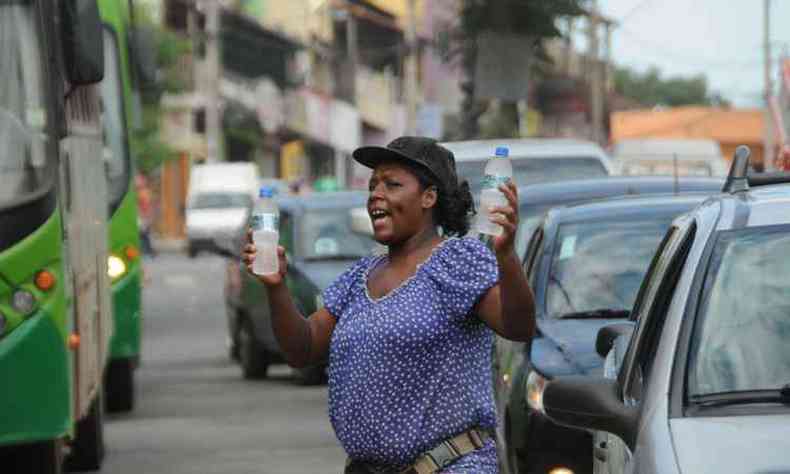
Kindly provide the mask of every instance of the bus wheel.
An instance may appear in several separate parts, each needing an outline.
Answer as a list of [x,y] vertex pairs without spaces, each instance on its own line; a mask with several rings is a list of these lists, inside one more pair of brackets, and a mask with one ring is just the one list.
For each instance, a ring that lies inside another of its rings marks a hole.
[[3,472],[11,474],[25,474],[30,473],[53,474],[62,474],[63,462],[63,443],[61,439],[55,439],[22,445],[0,448],[0,466],[3,466]]
[[65,471],[73,471],[96,470],[100,469],[105,453],[103,434],[103,398],[100,390],[98,396],[94,399],[86,417],[78,422],[75,434],[75,438],[71,444],[71,452],[66,458]]
[[243,320],[239,329],[239,352],[241,368],[245,379],[261,379],[266,377],[268,369],[268,357],[255,338],[254,332],[251,325],[248,320]]
[[135,389],[134,384],[134,364],[131,358],[113,360],[109,363],[105,379],[105,406],[108,412],[113,413],[124,412],[128,412],[132,410],[134,406]]

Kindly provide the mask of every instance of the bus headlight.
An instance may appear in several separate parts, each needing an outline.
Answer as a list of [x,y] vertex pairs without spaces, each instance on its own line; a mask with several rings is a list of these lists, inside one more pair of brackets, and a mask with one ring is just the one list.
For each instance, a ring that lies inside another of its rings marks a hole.
[[35,298],[33,294],[29,291],[20,289],[13,293],[11,305],[15,310],[24,315],[31,313],[35,307]]
[[533,370],[531,370],[527,378],[526,385],[526,397],[528,405],[534,410],[544,414],[543,397],[543,393],[548,380],[546,379]]
[[119,257],[111,254],[108,258],[108,264],[107,268],[108,276],[113,279],[117,279],[125,273],[127,269],[125,262]]

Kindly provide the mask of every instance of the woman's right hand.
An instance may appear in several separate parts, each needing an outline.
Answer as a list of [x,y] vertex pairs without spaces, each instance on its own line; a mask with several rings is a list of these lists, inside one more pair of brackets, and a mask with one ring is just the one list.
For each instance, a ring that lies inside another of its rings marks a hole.
[[249,273],[267,286],[276,286],[281,284],[285,281],[285,277],[287,273],[287,259],[284,248],[278,245],[277,249],[279,262],[279,272],[274,274],[264,275],[258,275],[253,272],[253,263],[256,256],[257,250],[252,240],[252,231],[248,228],[246,234],[246,242],[242,249],[241,259]]

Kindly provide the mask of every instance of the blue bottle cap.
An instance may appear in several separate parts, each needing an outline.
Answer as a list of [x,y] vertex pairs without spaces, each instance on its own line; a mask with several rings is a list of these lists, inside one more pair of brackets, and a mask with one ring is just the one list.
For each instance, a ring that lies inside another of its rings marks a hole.
[[275,193],[273,188],[269,186],[262,186],[259,191],[259,198],[271,198],[273,197]]
[[505,147],[497,147],[495,152],[495,156],[502,157],[508,157],[509,155],[509,148]]

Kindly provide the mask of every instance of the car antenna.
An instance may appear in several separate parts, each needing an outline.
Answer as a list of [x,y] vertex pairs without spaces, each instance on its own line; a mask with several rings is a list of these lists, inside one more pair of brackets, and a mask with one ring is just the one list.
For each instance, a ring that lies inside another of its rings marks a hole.
[[729,193],[734,193],[749,191],[749,185],[747,176],[749,164],[749,160],[751,152],[748,146],[744,145],[739,145],[735,151],[731,167],[722,192]]

